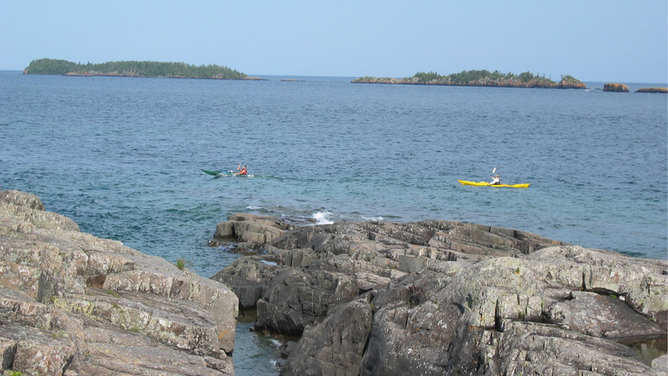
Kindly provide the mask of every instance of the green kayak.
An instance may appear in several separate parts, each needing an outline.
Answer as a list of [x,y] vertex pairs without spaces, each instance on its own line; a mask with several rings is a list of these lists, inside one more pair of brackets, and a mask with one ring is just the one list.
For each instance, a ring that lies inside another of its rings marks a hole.
[[233,172],[231,171],[215,171],[202,169],[203,172],[210,175],[217,176],[221,175],[224,176],[229,175],[233,175]]
[[255,175],[237,175],[232,171],[215,171],[202,169],[203,172],[209,175],[212,175],[216,177],[228,176],[247,177],[252,177]]

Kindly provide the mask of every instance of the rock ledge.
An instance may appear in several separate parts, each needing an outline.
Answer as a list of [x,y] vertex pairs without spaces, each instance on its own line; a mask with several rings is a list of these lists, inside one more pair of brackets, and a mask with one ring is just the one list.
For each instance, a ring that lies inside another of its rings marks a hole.
[[77,224],[67,217],[46,211],[38,197],[27,193],[7,190],[0,192],[0,354],[3,370],[19,371],[28,375],[234,375],[233,361],[227,354],[233,352],[238,299],[225,285],[199,276],[187,270],[182,271],[163,259],[143,254],[116,241],[102,239],[80,232]]

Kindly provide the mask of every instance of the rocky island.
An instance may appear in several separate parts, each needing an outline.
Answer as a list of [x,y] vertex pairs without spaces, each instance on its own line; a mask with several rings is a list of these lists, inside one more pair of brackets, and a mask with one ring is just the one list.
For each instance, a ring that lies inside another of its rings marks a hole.
[[[625,93],[630,92],[628,86],[624,84],[614,83],[606,83],[604,86],[603,91],[610,92],[623,92]],[[664,93],[662,94],[668,93],[668,88],[658,87],[651,87],[649,88],[641,88],[635,91],[637,93]]]
[[642,88],[635,91],[638,93],[660,93],[664,94],[668,93],[668,88],[664,87],[650,87],[648,88]]
[[355,83],[392,84],[425,85],[464,86],[498,87],[541,88],[578,89],[585,89],[586,85],[580,81],[569,75],[562,76],[560,81],[556,82],[544,76],[526,72],[516,75],[512,73],[502,73],[498,71],[491,72],[487,70],[470,70],[443,76],[433,72],[418,72],[414,76],[405,78],[369,77],[368,76],[355,79],[350,82]]
[[614,83],[606,83],[604,86],[603,91],[610,92],[629,92],[629,90],[628,86],[624,84]]
[[521,231],[467,223],[432,220],[412,223],[368,222],[341,222],[329,225],[299,226],[277,218],[238,213],[216,227],[214,242],[234,241],[247,254],[211,278],[226,284],[238,295],[241,309],[257,309],[256,329],[302,337],[284,350],[287,357],[280,371],[285,375],[667,375],[666,339],[668,300],[668,261],[644,259],[559,242]]
[[23,74],[52,75],[86,76],[144,77],[187,78],[212,79],[240,79],[261,80],[256,77],[249,77],[245,74],[224,66],[212,65],[206,65],[196,66],[183,63],[140,61],[128,61],[108,62],[100,64],[83,64],[71,62],[64,60],[49,59],[45,58],[32,61],[24,70]]

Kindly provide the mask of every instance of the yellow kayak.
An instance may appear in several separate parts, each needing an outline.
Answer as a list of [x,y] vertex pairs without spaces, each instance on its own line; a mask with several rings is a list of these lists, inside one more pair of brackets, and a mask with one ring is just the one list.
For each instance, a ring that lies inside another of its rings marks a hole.
[[514,184],[510,185],[506,184],[501,184],[493,185],[488,182],[474,182],[470,181],[458,180],[462,185],[483,186],[499,187],[520,188],[528,188],[530,184],[531,183],[519,184]]

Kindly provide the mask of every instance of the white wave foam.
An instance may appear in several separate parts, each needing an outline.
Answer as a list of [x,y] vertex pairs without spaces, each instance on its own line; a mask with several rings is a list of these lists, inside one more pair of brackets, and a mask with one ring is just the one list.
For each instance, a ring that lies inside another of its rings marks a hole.
[[316,220],[316,225],[329,224],[333,224],[334,222],[329,218],[332,214],[331,212],[327,211],[321,211],[313,213],[312,218]]
[[384,221],[384,218],[381,216],[372,217],[370,216],[363,216],[362,219],[364,221]]

